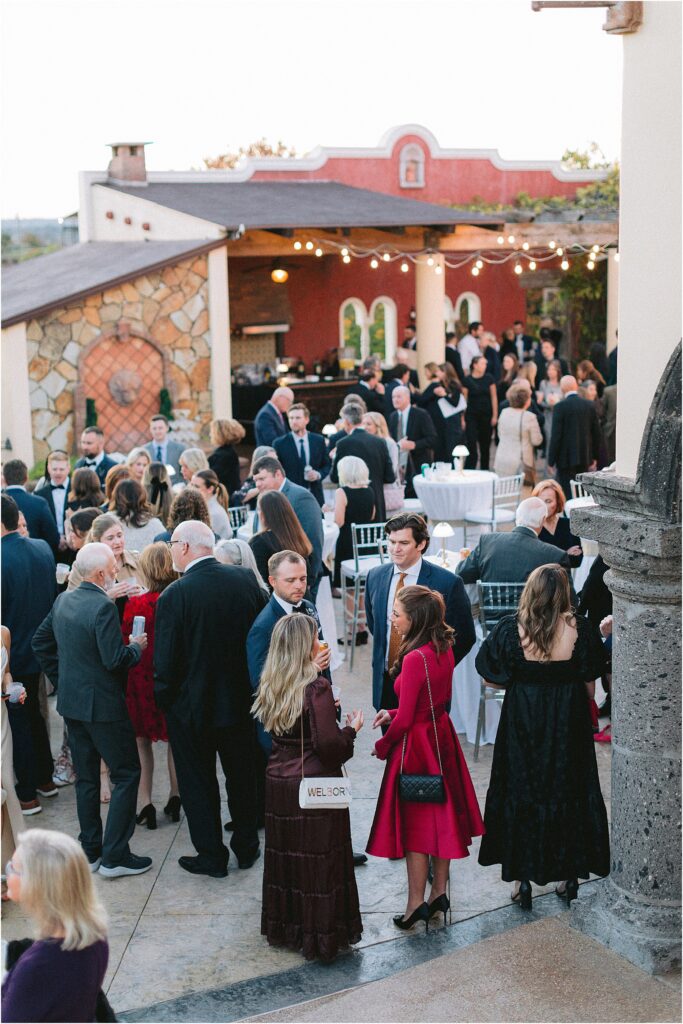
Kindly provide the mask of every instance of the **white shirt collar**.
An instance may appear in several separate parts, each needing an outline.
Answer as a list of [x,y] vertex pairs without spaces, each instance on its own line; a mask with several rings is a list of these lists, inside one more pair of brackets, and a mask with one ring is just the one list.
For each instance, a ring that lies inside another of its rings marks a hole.
[[202,556],[198,558],[194,559],[189,563],[188,563],[183,571],[185,573],[192,567],[204,560],[212,559],[215,557],[212,555],[208,555],[206,556]]
[[578,389],[574,391],[566,392],[564,397],[567,398],[573,396],[579,396],[579,394]]
[[94,461],[94,466],[99,466],[105,455],[104,451],[102,451],[93,460],[91,456],[84,455],[83,458],[86,463],[90,461]]
[[273,592],[272,596],[278,603],[283,609],[287,615],[292,614],[293,609],[295,606],[291,603],[286,601]]
[[23,485],[7,485],[4,490],[17,489],[21,490],[25,492],[26,492],[26,487]]
[[400,569],[398,566],[394,565],[394,576],[405,573],[408,576],[418,578],[422,567],[422,557],[420,557],[416,563],[407,569]]

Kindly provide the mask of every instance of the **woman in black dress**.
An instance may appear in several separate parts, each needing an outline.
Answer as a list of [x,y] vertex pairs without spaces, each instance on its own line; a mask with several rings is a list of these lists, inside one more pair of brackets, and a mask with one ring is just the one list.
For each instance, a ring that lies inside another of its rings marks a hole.
[[244,427],[235,419],[218,419],[212,421],[210,427],[210,437],[211,443],[217,446],[208,458],[209,467],[216,473],[221,484],[225,486],[230,496],[241,487],[239,459],[237,452],[233,446],[243,440],[245,433]]
[[273,554],[283,550],[294,551],[306,560],[308,579],[307,597],[310,597],[310,589],[313,582],[310,557],[312,550],[312,546],[301,525],[287,497],[278,491],[266,491],[261,494],[258,500],[259,532],[250,538],[249,543],[255,558],[259,572],[271,591],[269,580],[268,561]]
[[548,479],[540,482],[535,486],[532,492],[532,497],[538,497],[545,502],[547,509],[546,517],[539,538],[543,542],[551,544],[566,552],[569,556],[570,564],[573,569],[581,564],[583,556],[580,539],[571,532],[569,519],[564,513],[566,497],[557,481]]
[[492,429],[496,426],[498,415],[498,400],[495,381],[487,371],[487,362],[485,357],[481,355],[473,359],[470,365],[470,373],[465,379],[463,389],[467,403],[467,409],[465,414],[466,432],[466,442],[469,452],[465,468],[474,469],[477,465],[477,445],[479,449],[479,461],[481,470],[489,470],[491,438]]
[[369,485],[369,472],[366,463],[357,456],[346,456],[339,460],[337,468],[338,472],[339,486],[335,492],[335,506],[334,510],[335,522],[340,529],[335,550],[335,563],[333,585],[336,589],[341,586],[341,562],[353,558],[353,549],[351,528],[352,524],[364,524],[373,522],[375,518],[375,507],[374,490]]
[[[464,430],[464,414],[465,404],[455,371],[450,363],[441,364],[429,363],[425,365],[425,371],[430,381],[426,389],[417,399],[417,404],[426,410],[433,421],[437,434],[437,442],[434,449],[434,461],[451,462],[453,449],[456,445],[465,443]],[[449,410],[448,415],[444,415],[441,399]]]
[[609,873],[609,840],[606,810],[600,788],[589,707],[594,694],[594,680],[603,672],[604,654],[599,631],[583,617],[573,615],[567,572],[558,565],[550,564],[534,569],[524,588],[517,613],[501,619],[484,642],[476,658],[476,667],[486,684],[507,689],[496,740],[485,814],[486,833],[481,842],[479,864],[501,864],[503,881],[517,882],[511,898],[525,909],[531,908],[531,881],[541,885],[561,880],[555,892],[569,901],[576,898],[578,879]]

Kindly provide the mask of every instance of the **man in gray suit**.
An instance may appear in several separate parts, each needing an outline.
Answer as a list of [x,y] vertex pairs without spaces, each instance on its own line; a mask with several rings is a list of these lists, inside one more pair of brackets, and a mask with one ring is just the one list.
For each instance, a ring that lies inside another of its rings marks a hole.
[[179,460],[180,456],[185,449],[184,445],[169,439],[169,421],[163,414],[157,414],[150,420],[150,432],[153,438],[145,446],[153,461],[172,466],[176,475],[180,477],[180,469]]
[[[256,462],[253,468],[253,479],[259,493],[269,490],[280,491],[290,502],[303,530],[312,544],[311,571],[314,582],[311,587],[312,600],[315,601],[322,571],[323,526],[321,508],[311,492],[287,479],[282,465],[276,457],[265,456]],[[259,530],[258,513],[254,518],[254,534]]]
[[480,538],[477,546],[457,568],[456,572],[466,584],[478,582],[525,582],[534,569],[545,564],[558,563],[570,573],[570,562],[567,553],[561,549],[538,539],[547,511],[545,504],[540,498],[528,498],[520,503],[516,512],[516,527],[510,532],[498,532],[483,534]]
[[[134,830],[140,766],[135,737],[126,706],[124,692],[127,670],[138,662],[147,643],[146,633],[130,638],[129,645],[124,645],[115,604],[106,593],[115,581],[116,563],[110,548],[101,543],[91,543],[79,550],[75,564],[83,580],[78,588],[60,595],[34,635],[33,650],[43,670],[57,687],[57,710],[65,718],[74,765],[78,778],[76,785],[77,810],[81,832],[78,838],[93,870],[107,877],[140,874],[152,867],[151,858],[136,856],[129,851],[129,840]],[[104,835],[100,813],[100,760],[108,765],[114,785]]]

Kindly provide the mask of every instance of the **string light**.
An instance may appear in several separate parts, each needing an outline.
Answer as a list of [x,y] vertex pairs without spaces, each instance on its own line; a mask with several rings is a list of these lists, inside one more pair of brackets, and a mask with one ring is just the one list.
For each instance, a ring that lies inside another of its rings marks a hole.
[[522,275],[523,269],[520,263],[516,263],[514,268],[514,272],[518,275]]
[[311,251],[314,249],[314,243],[310,240],[306,242],[305,246],[306,250]]
[[409,270],[409,264],[406,262],[402,262],[400,268],[403,273],[407,273]]
[[301,250],[302,246],[302,245],[301,241],[297,240],[293,243],[293,247],[296,251]]
[[568,270],[570,265],[568,259],[564,258],[561,263],[561,269],[564,271]]
[[315,253],[316,257],[322,257],[323,255],[323,250],[320,247],[316,248]]
[[525,251],[528,251],[530,246],[529,247],[529,243],[525,241],[522,245],[522,249]]
[[501,235],[500,234],[497,238],[497,243],[500,245],[504,244],[505,238]]
[[348,254],[344,255],[343,255],[342,259],[345,264],[347,264],[351,262],[351,258]]
[[427,265],[431,267],[432,266],[434,265],[434,260],[432,256],[429,256],[427,260]]
[[514,244],[515,240],[515,236],[513,235],[509,235],[507,240],[509,244]]
[[587,262],[587,268],[592,271],[594,269],[595,265],[594,261],[592,259]]
[[441,265],[436,265],[435,270],[436,275],[441,275],[443,271],[443,269]]
[[592,247],[592,252],[597,253],[600,251],[600,246],[596,244],[595,243]]
[[377,269],[379,266],[379,261],[375,258],[373,258],[370,262],[370,267],[373,269]]
[[556,247],[556,242],[553,240],[551,240],[548,244],[550,249],[555,249]]
[[471,274],[476,277],[478,276],[480,272],[479,268],[476,265],[471,268]]
[[389,262],[391,258],[389,254],[390,253],[384,253],[382,258],[384,262]]
[[620,253],[617,251],[614,255],[614,261],[618,263],[620,260]]
[[528,265],[529,266],[529,270],[534,271],[536,270],[537,265],[535,261],[531,260]]
[[480,270],[482,269],[484,265],[482,260],[481,259],[477,259],[475,265],[476,268]]
[[563,256],[564,252],[563,248],[561,247],[557,247],[556,252],[557,256]]
[[347,257],[349,254],[349,249],[345,247],[341,249],[341,253],[342,257]]

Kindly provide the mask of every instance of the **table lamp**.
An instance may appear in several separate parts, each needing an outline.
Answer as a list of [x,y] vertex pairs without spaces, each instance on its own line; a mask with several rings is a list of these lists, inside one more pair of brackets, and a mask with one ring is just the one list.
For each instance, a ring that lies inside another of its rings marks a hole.
[[452,452],[453,459],[458,459],[457,471],[460,475],[464,475],[464,460],[469,456],[469,449],[464,445],[460,444],[455,446]]
[[322,431],[323,435],[328,438],[337,432],[335,425],[328,423],[323,426]]
[[454,531],[448,522],[441,521],[434,526],[433,537],[441,538],[442,544],[442,550],[441,554],[442,566],[445,568],[449,568],[449,563],[446,548],[446,538],[450,537],[454,535]]

